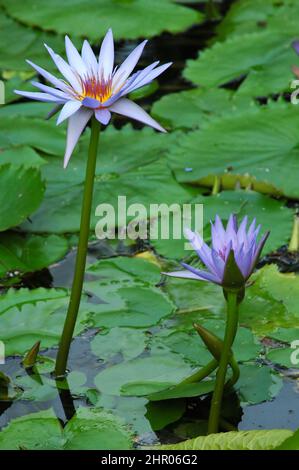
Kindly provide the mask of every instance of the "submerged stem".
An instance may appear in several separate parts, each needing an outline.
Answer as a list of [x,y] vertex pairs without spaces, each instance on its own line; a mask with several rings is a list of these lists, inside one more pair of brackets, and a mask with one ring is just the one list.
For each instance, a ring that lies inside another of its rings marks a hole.
[[90,141],[89,147],[84,190],[81,214],[81,218],[79,240],[74,274],[69,305],[60,342],[56,360],[55,373],[55,377],[63,377],[65,374],[70,347],[74,331],[79,309],[83,285],[90,227],[90,221],[96,163],[100,126],[99,122],[93,117],[92,121]]
[[224,387],[228,365],[231,360],[231,348],[236,334],[238,321],[238,304],[237,293],[233,291],[227,291],[227,318],[225,334],[219,365],[216,375],[216,380],[215,387],[212,398],[211,405],[208,427],[208,434],[214,433],[218,432],[221,407]]

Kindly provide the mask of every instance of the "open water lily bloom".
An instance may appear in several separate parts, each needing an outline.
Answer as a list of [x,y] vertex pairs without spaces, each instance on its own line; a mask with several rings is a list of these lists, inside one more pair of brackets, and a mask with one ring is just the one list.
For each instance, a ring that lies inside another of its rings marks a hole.
[[138,105],[124,96],[148,84],[168,68],[171,63],[158,66],[158,60],[147,67],[131,75],[142,53],[147,41],[144,41],[136,47],[119,67],[114,67],[114,44],[112,31],[110,28],[102,43],[98,61],[87,40],[84,40],[81,55],[68,37],[64,38],[68,62],[58,55],[49,47],[45,45],[59,72],[63,75],[63,79],[58,78],[42,68],[28,60],[29,64],[53,86],[48,86],[38,82],[31,82],[40,92],[30,92],[15,90],[15,93],[31,99],[55,104],[54,112],[62,107],[56,123],[59,124],[68,119],[68,124],[66,148],[64,159],[64,168],[66,167],[81,134],[90,118],[94,115],[101,124],[107,125],[111,118],[111,112],[113,112],[135,119],[164,133],[166,131]]
[[248,218],[246,215],[238,227],[236,215],[230,215],[226,229],[225,229],[219,216],[216,216],[214,225],[211,221],[211,234],[212,240],[210,248],[198,234],[188,229],[184,230],[186,235],[201,261],[208,270],[201,270],[187,264],[182,263],[185,270],[173,272],[163,273],[169,276],[198,280],[210,281],[223,286],[227,272],[227,267],[229,260],[233,253],[234,261],[238,269],[238,279],[245,283],[252,273],[257,263],[264,245],[270,232],[265,233],[258,242],[258,237],[261,226],[256,227],[256,223],[255,218],[247,230]]

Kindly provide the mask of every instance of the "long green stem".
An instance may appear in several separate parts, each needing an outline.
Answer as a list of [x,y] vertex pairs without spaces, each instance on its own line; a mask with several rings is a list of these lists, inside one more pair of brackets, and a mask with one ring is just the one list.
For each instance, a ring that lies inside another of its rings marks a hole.
[[100,126],[99,122],[94,118],[92,120],[90,140],[86,170],[85,184],[83,198],[81,216],[80,231],[78,249],[76,258],[75,271],[72,286],[70,300],[56,360],[55,377],[61,377],[65,376],[68,357],[79,309],[83,284],[85,268],[89,236],[91,211],[93,192],[96,163]]
[[227,294],[227,318],[225,334],[219,365],[216,375],[216,380],[215,387],[212,398],[209,420],[208,427],[208,434],[214,433],[218,432],[221,407],[224,387],[228,365],[230,361],[231,349],[236,333],[238,320],[238,308],[237,293],[230,290]]
[[184,379],[181,383],[181,384],[185,384],[199,382],[210,375],[213,371],[217,368],[218,362],[216,359],[212,359],[207,365],[202,367],[192,375],[186,379]]

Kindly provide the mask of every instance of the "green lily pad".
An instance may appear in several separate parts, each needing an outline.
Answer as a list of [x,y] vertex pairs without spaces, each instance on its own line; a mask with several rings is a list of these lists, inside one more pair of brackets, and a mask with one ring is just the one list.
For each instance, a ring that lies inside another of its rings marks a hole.
[[[59,341],[65,318],[66,311],[69,300],[69,294],[67,290],[41,289],[32,290],[23,289],[20,291],[12,291],[0,297],[0,320],[1,338],[5,345],[6,355],[24,354],[37,341],[41,340],[41,348],[45,348],[57,345]],[[84,330],[85,326],[83,323],[85,316],[82,312],[76,326],[75,334],[78,334]]]
[[209,393],[213,392],[215,385],[215,380],[206,380],[198,383],[183,383],[176,386],[171,387],[163,391],[154,393],[148,396],[149,400],[153,401],[174,400],[172,399],[186,398],[197,397],[209,394]]
[[151,426],[154,431],[158,431],[164,428],[169,424],[179,420],[184,413],[186,408],[186,404],[185,400],[180,399],[178,400],[174,400],[158,402],[149,402],[147,406],[147,413],[146,415],[151,424]]
[[274,339],[282,342],[290,344],[294,341],[299,340],[299,328],[283,328],[281,327],[276,330],[270,333],[269,336]]
[[20,387],[23,391],[21,397],[22,400],[26,400],[38,402],[43,402],[52,401],[56,399],[58,395],[58,392],[54,381],[47,378],[40,379],[34,378],[34,376],[25,375],[18,377],[15,380],[16,385]]
[[38,168],[45,163],[45,159],[41,158],[39,154],[30,147],[22,146],[18,147],[11,147],[1,152],[1,165],[10,164],[17,166],[22,166],[25,168]]
[[278,393],[282,386],[282,379],[267,367],[256,364],[244,364],[240,366],[240,377],[235,387],[237,389],[240,399],[243,404],[255,404],[270,400]]
[[296,56],[291,46],[292,41],[296,38],[297,33],[295,29],[288,31],[269,31],[247,34],[230,38],[221,43],[217,43],[201,53],[198,59],[188,61],[184,74],[185,78],[202,87],[214,87],[226,84],[234,80],[245,77],[238,89],[238,94],[253,97],[268,96],[272,93],[287,91],[293,78],[291,67],[296,63]]
[[147,327],[157,324],[161,319],[170,315],[173,311],[174,306],[167,296],[157,289],[140,285],[134,286],[124,287],[114,284],[104,286],[96,282],[90,282],[85,285],[86,290],[94,294],[100,299],[102,303],[96,303],[89,304],[90,318],[94,326],[109,328],[118,326],[127,327]]
[[108,450],[121,449],[126,450],[132,448],[132,438],[130,433],[115,416],[96,409],[78,408],[74,417],[69,421],[63,430],[52,409],[30,414],[13,420],[0,432],[0,450],[6,450]]
[[62,428],[52,409],[26,415],[12,420],[0,433],[0,450],[19,450],[23,449],[28,450],[50,450],[61,449],[63,445],[63,441]]
[[64,430],[64,434],[66,441],[64,448],[66,450],[127,450],[132,447],[132,437],[130,432],[123,425],[120,419],[99,409],[88,409],[82,407],[76,410],[76,415],[69,421]]
[[95,355],[99,356],[99,358],[108,361],[118,354],[122,354],[124,360],[130,360],[140,355],[144,351],[147,339],[145,333],[142,331],[129,328],[124,328],[114,327],[110,331],[99,334],[95,336],[91,343],[91,349]]
[[272,430],[233,431],[224,433],[212,434],[206,436],[202,436],[182,442],[178,444],[164,445],[155,449],[164,450],[183,450],[187,451],[202,450],[272,450],[274,449],[293,434],[292,430],[282,429]]
[[7,164],[0,166],[1,193],[0,206],[0,232],[16,226],[23,222],[31,213],[35,211],[40,204],[44,194],[44,185],[42,181],[40,171],[35,168],[27,168],[20,166]]
[[193,10],[176,4],[170,0],[152,0],[150,4],[145,0],[98,0],[96,4],[91,0],[67,0],[62,4],[58,0],[54,0],[41,6],[36,0],[29,0],[25,6],[20,0],[1,0],[1,4],[5,6],[6,11],[15,19],[30,26],[38,27],[47,31],[55,31],[61,34],[67,33],[83,37],[87,37],[96,42],[105,34],[108,28],[112,27],[116,38],[127,38],[132,39],[157,35],[163,31],[176,32],[182,31],[203,19],[203,15]]
[[[0,25],[0,69],[8,71],[27,72],[33,71],[25,61],[28,58],[42,67],[53,70],[55,67],[44,47],[44,42],[53,48],[56,52],[61,53],[64,47],[63,42],[63,38],[45,32],[41,32],[36,29],[29,28],[7,16],[1,10]],[[3,5],[3,0],[0,4]]]
[[297,429],[294,433],[294,434],[286,438],[276,449],[277,450],[298,450],[299,448],[299,430]]
[[52,264],[65,256],[68,250],[68,243],[65,238],[55,235],[44,236],[32,235],[25,235],[12,232],[0,233],[0,276],[4,276],[8,272],[12,272],[16,271],[22,273],[37,271]]
[[298,5],[296,0],[289,0],[286,2],[280,2],[276,0],[240,0],[240,1],[233,3],[231,7],[222,22],[217,28],[218,38],[222,39],[228,36],[234,36],[245,33],[267,30],[272,30],[278,20],[281,31],[281,25],[292,22],[298,14]]
[[112,280],[123,283],[136,282],[148,283],[154,285],[159,282],[161,275],[161,271],[158,265],[140,258],[123,257],[119,257],[106,260],[101,260],[91,265],[87,268],[87,272],[98,277],[101,283],[109,282]]
[[261,335],[269,335],[279,327],[287,328],[298,327],[298,311],[299,279],[294,273],[286,274],[280,273],[275,265],[270,265],[263,268],[255,275],[253,285],[247,291],[244,301],[241,305],[240,310],[240,319],[241,323],[251,327],[256,334]]
[[205,122],[224,113],[230,112],[231,113],[249,106],[256,106],[254,102],[247,99],[237,99],[233,93],[227,90],[215,88],[206,90],[199,88],[165,95],[152,106],[152,115],[165,126],[175,129],[195,129],[203,126]]
[[[0,107],[0,119],[4,118],[19,117],[45,118],[48,114],[53,108],[53,104],[33,101],[32,102],[28,101],[28,102],[15,103],[13,106],[9,105]],[[29,90],[32,91],[32,86]],[[23,89],[23,87],[19,87]]]
[[[299,369],[299,360],[298,345],[297,347],[297,351],[294,351],[294,349],[288,347],[284,348],[279,348],[270,350],[266,355],[267,359],[271,361],[272,363],[280,365],[287,368],[295,368]],[[297,338],[299,345],[299,335]]]
[[250,185],[258,191],[284,195],[291,198],[298,198],[298,138],[299,114],[296,106],[280,102],[257,108],[248,108],[247,111],[224,116],[208,122],[204,128],[182,136],[177,145],[170,148],[169,155],[170,164],[180,182],[185,182],[201,184],[212,186],[215,180],[215,174],[219,176],[221,187],[227,189],[233,188],[238,183],[245,187]]
[[169,329],[165,328],[155,334],[152,339],[151,344],[151,348],[158,352],[159,350],[163,351],[164,350],[167,355],[167,348],[174,353],[180,354],[186,360],[195,366],[204,365],[212,359],[211,355],[202,343],[200,338],[197,333],[193,332],[181,331],[178,329]]
[[[113,206],[115,213],[112,222],[112,229],[115,224],[120,226],[132,219],[134,215],[126,215],[126,211],[120,210],[119,214],[125,220],[118,223],[118,196],[125,196],[127,208],[134,203],[143,204],[147,210],[147,217],[150,217],[149,204],[162,203],[171,204],[180,201],[184,202],[190,199],[190,193],[176,182],[170,170],[164,157],[167,149],[176,136],[158,134],[149,129],[138,131],[133,130],[130,125],[118,131],[111,127],[106,130],[101,137],[98,164],[96,172],[91,225],[93,230],[103,217],[95,214],[96,207],[100,204],[107,203]],[[62,170],[62,159],[52,157],[48,159],[48,164],[43,166],[42,171],[47,187],[44,201],[41,207],[31,218],[31,223],[24,223],[23,228],[28,231],[61,233],[68,232],[75,232],[79,230],[81,201],[85,176],[85,163],[87,152],[87,141],[83,139],[80,152],[73,155],[67,170]],[[49,131],[44,142],[45,147],[53,137]],[[39,133],[39,141],[43,141],[38,126],[35,131]],[[61,140],[56,139],[56,147]],[[140,218],[147,218],[141,214]]]
[[192,373],[192,369],[179,355],[170,353],[167,355],[155,355],[148,357],[133,359],[124,363],[115,365],[106,369],[98,374],[95,378],[95,383],[98,389],[103,393],[112,395],[145,396],[168,388],[180,382]]
[[[8,148],[12,146],[29,146],[51,155],[58,155],[63,158],[65,147],[65,133],[62,128],[56,127],[55,120],[49,121],[38,119],[33,119],[30,117],[18,117],[17,120],[14,116],[8,117],[4,116],[0,118],[0,144],[1,148]],[[62,167],[62,160],[61,162],[61,169]]]

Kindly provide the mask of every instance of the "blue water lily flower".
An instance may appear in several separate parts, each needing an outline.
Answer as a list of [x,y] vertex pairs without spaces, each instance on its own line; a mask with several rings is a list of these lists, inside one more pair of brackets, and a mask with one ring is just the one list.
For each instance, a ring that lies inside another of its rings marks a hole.
[[54,112],[62,106],[57,122],[58,125],[68,118],[68,125],[66,149],[64,159],[64,168],[66,167],[81,134],[90,118],[94,115],[98,121],[104,125],[108,124],[111,118],[111,112],[113,112],[135,119],[164,133],[166,131],[138,105],[124,96],[150,83],[171,65],[170,63],[159,66],[159,60],[132,75],[131,74],[137,64],[147,42],[146,40],[136,47],[119,67],[114,67],[114,44],[112,31],[110,28],[102,43],[98,61],[89,43],[85,40],[80,54],[68,37],[64,38],[68,62],[58,55],[49,47],[45,45],[59,72],[63,75],[63,79],[57,78],[49,72],[28,60],[29,64],[53,86],[49,86],[33,81],[33,85],[41,91],[37,92],[30,92],[15,90],[15,93],[31,99],[55,104]]
[[185,263],[181,263],[186,270],[164,273],[169,276],[198,280],[209,281],[225,287],[241,287],[251,275],[257,263],[264,245],[270,232],[265,233],[258,242],[258,236],[261,226],[256,227],[256,222],[255,218],[247,230],[248,218],[246,215],[238,227],[236,215],[230,215],[226,229],[225,229],[219,216],[216,216],[214,225],[211,221],[211,232],[212,242],[210,247],[204,242],[200,235],[188,229],[184,230],[186,235],[201,261],[208,271],[199,269]]

